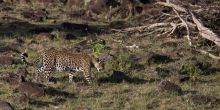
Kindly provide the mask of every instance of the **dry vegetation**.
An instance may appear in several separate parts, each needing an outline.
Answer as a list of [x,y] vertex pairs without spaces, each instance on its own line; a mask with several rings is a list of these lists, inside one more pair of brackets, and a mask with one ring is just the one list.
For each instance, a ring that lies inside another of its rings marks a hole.
[[[86,2],[88,0],[0,0],[0,105],[0,109],[7,110],[55,110],[147,110],[145,109],[162,110],[173,109],[188,110],[209,109],[216,110],[220,110],[220,80],[219,57],[220,10],[220,0],[184,0],[186,1],[175,0],[93,0]],[[86,52],[93,55],[105,62],[105,69],[99,73],[94,69],[91,70],[95,77],[93,85],[86,85],[82,74],[78,73],[74,79],[75,83],[68,83],[68,72],[58,72],[54,71],[50,82],[36,82],[33,77],[36,70],[41,64],[38,52],[45,48],[57,48],[55,49],[76,52]],[[29,54],[28,61],[36,63],[36,67],[25,66],[21,61],[20,57],[20,53],[25,51]]]

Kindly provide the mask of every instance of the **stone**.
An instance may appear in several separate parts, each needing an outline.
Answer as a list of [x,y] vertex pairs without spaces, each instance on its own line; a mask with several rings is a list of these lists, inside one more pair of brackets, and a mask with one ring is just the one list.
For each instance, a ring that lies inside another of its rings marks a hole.
[[155,64],[159,64],[168,63],[174,60],[170,58],[170,56],[160,54],[154,53],[149,53],[147,63],[149,64],[147,65]]
[[26,94],[22,94],[18,96],[15,100],[16,104],[28,104],[30,100]]
[[203,95],[195,94],[197,95],[193,95],[190,97],[193,102],[196,103],[211,103],[212,104],[218,102],[218,99],[217,98],[213,96]]
[[12,73],[1,73],[2,77],[1,75],[1,81],[5,82],[12,85],[16,85],[19,84],[20,80],[19,75]]
[[5,101],[0,101],[0,109],[3,110],[14,110],[10,103],[9,103]]
[[14,61],[12,57],[8,56],[6,56],[2,55],[4,56],[0,55],[0,65],[12,65]]
[[38,97],[44,96],[45,94],[44,88],[39,86],[39,84],[31,82],[22,82],[18,85],[20,86],[16,89],[21,93],[24,93],[29,96],[33,96]]
[[78,37],[70,33],[66,33],[62,32],[60,36],[62,39],[67,40],[76,40],[77,38]]
[[178,80],[180,83],[185,82],[190,80],[190,77],[187,75],[179,75],[178,78]]
[[17,69],[16,74],[20,76],[23,76],[25,79],[29,73],[28,72],[26,68],[21,67]]
[[53,102],[55,102],[57,105],[62,104],[67,101],[66,100],[66,99],[58,97],[56,97]]
[[183,92],[181,87],[174,83],[166,80],[164,80],[160,82],[158,86],[159,90],[164,91],[175,92],[179,94],[181,94]]

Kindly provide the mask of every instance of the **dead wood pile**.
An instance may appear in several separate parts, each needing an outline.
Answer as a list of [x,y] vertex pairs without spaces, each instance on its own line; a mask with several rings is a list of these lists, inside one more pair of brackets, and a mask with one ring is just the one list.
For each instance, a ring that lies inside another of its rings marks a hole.
[[153,35],[156,37],[160,37],[164,36],[169,37],[173,35],[177,31],[181,32],[186,39],[188,40],[188,44],[197,51],[203,54],[205,54],[212,58],[216,59],[220,59],[220,57],[212,54],[208,51],[197,48],[195,46],[193,42],[195,42],[199,39],[205,39],[212,42],[218,49],[220,45],[220,36],[216,33],[210,28],[209,28],[204,25],[205,23],[200,20],[198,16],[202,11],[206,11],[208,10],[212,12],[216,12],[220,13],[216,8],[217,6],[211,5],[213,6],[208,6],[206,7],[194,4],[194,5],[188,3],[177,2],[166,0],[166,2],[157,2],[153,5],[159,6],[163,8],[167,8],[168,12],[160,12],[160,14],[156,15],[151,15],[153,19],[153,20],[150,25],[149,22],[145,23],[143,21],[143,25],[137,26],[121,29],[112,29],[113,32],[126,33],[136,33],[138,32],[140,36],[144,37],[149,35]]

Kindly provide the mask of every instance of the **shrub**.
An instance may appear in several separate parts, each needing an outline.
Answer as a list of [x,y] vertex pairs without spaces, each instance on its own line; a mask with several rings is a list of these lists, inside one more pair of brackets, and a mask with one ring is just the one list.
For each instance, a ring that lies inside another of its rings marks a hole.
[[91,43],[93,55],[95,55],[95,57],[99,57],[102,52],[106,47],[105,45],[99,42],[93,42]]
[[211,64],[207,62],[198,62],[194,63],[191,62],[184,64],[181,69],[180,72],[180,74],[187,74],[191,77],[189,78],[194,81],[195,80],[199,77],[198,76],[202,75],[206,75],[207,69],[211,67]]

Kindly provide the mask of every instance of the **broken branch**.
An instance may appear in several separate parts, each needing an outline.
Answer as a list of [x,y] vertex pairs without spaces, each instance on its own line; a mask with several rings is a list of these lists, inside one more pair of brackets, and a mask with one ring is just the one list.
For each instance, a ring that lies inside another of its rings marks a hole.
[[192,46],[190,35],[189,28],[187,24],[179,14],[176,10],[176,9],[173,8],[174,11],[179,18],[182,22],[186,28],[187,32],[186,38],[188,39],[190,47],[191,46]]
[[214,55],[204,50],[196,50],[199,52],[203,54],[207,55],[212,58],[215,59],[220,60],[220,57]]
[[194,15],[192,12],[190,12],[193,20],[197,27],[199,31],[199,33],[203,38],[213,41],[216,45],[220,46],[220,37],[213,32],[211,30],[204,26],[203,25]]

